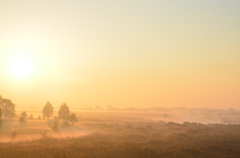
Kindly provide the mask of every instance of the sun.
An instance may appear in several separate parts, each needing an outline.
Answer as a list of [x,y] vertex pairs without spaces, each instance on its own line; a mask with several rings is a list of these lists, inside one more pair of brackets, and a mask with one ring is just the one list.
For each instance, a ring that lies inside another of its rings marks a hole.
[[28,78],[33,74],[34,70],[34,63],[30,56],[28,56],[23,54],[20,54],[13,56],[9,64],[9,70],[11,75],[18,78],[23,79]]

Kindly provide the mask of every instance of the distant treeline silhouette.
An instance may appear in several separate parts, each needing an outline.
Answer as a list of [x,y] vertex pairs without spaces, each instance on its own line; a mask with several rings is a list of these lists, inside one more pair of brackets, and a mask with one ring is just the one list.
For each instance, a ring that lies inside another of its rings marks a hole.
[[[63,103],[60,107],[59,111],[58,112],[58,117],[54,117],[54,121],[52,124],[51,121],[48,119],[51,118],[53,115],[53,111],[54,109],[51,103],[48,101],[42,110],[42,118],[39,114],[38,119],[47,119],[48,121],[48,123],[51,129],[56,130],[58,129],[58,121],[62,121],[61,127],[73,126],[78,120],[75,113],[70,113],[69,107],[68,107],[66,103]],[[15,117],[16,116],[15,111],[15,104],[9,99],[2,98],[1,94],[0,97],[0,128],[4,122],[3,119],[11,119]],[[23,111],[21,114],[19,119],[17,120],[21,123],[24,123],[26,120],[27,115],[28,115],[26,111]],[[33,115],[31,113],[30,118],[33,119]]]

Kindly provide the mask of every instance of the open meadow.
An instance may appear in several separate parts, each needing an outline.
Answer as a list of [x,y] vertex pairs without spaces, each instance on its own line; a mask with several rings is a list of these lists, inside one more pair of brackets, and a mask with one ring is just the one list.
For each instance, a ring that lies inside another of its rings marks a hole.
[[[0,131],[0,157],[7,158],[13,158],[18,157],[26,158],[30,157],[61,158],[113,158],[157,158],[161,157],[166,158],[223,158],[238,158],[240,154],[240,125],[236,123],[234,124],[225,123],[189,122],[184,121],[184,118],[191,120],[198,119],[201,121],[207,121],[211,122],[219,120],[240,120],[239,114],[217,114],[211,113],[205,114],[197,113],[194,115],[190,112],[181,113],[177,112],[145,112],[133,111],[129,112],[117,111],[112,112],[102,111],[80,111],[76,113],[79,120],[74,126],[63,127],[60,120],[58,130],[54,131],[50,128],[53,118],[47,120],[39,119],[35,117],[32,119],[27,117],[26,122],[20,123],[17,119],[9,120],[5,120]],[[12,138],[14,130],[17,134]],[[32,115],[37,116],[37,113]]]
[[0,0],[0,158],[240,158],[240,0]]

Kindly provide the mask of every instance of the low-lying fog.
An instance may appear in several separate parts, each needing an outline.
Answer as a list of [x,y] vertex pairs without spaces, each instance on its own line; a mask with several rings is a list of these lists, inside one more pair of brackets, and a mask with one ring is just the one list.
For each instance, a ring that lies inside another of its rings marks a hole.
[[[21,141],[39,139],[45,137],[43,136],[58,138],[72,137],[76,137],[88,135],[95,132],[110,132],[111,128],[119,127],[126,128],[130,125],[140,126],[142,122],[146,124],[157,123],[162,123],[173,122],[181,124],[185,122],[194,122],[204,124],[240,124],[240,115],[239,111],[233,109],[225,110],[175,110],[177,109],[172,110],[168,110],[156,111],[98,111],[94,110],[90,111],[75,111],[77,117],[79,121],[73,126],[63,127],[61,125],[63,121],[59,120],[58,130],[54,131],[50,128],[49,124],[53,124],[54,121],[52,117],[48,120],[38,119],[39,114],[35,111],[27,111],[28,115],[25,122],[20,123],[18,120],[19,118],[20,111],[17,112],[17,116],[13,119],[8,119],[4,120],[1,128],[0,129],[0,138],[1,142],[16,141]],[[33,119],[29,118],[30,114],[33,114]],[[44,131],[46,133],[44,136]]]
[[[53,122],[53,120],[46,120],[28,119],[27,121],[23,123],[19,123],[18,120],[5,120],[0,129],[0,138],[1,142],[16,141],[25,141],[29,140],[40,139],[44,137],[46,136],[49,137],[59,138],[72,137],[77,137],[87,135],[91,133],[91,131],[87,129],[77,125],[75,126],[71,126],[63,128],[61,126],[61,122],[59,122],[59,127],[57,131],[53,131],[49,126],[50,125],[48,124]],[[43,132],[47,135],[44,136]]]
[[210,114],[194,113],[190,113],[171,112],[167,113],[164,113],[159,116],[155,116],[150,119],[157,121],[174,122],[178,123],[189,122],[195,122],[205,124],[216,124],[214,123],[221,124],[239,124],[240,122],[240,115],[232,114]]

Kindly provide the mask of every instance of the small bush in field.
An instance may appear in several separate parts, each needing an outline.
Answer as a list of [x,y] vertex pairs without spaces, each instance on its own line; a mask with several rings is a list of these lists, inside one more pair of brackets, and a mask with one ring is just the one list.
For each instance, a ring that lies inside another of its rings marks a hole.
[[74,124],[74,123],[78,122],[78,120],[75,113],[71,113],[68,118],[68,122],[69,120],[73,126]]
[[52,126],[51,125],[52,130],[57,131],[58,129],[58,118],[56,116],[54,119],[54,122]]
[[47,138],[47,131],[41,131],[40,133],[43,139]]
[[13,141],[14,140],[18,133],[14,130],[11,134],[11,140]]
[[72,125],[67,121],[64,120],[61,125],[61,127],[68,127]]
[[21,123],[25,122],[25,118],[21,116],[18,121]]

